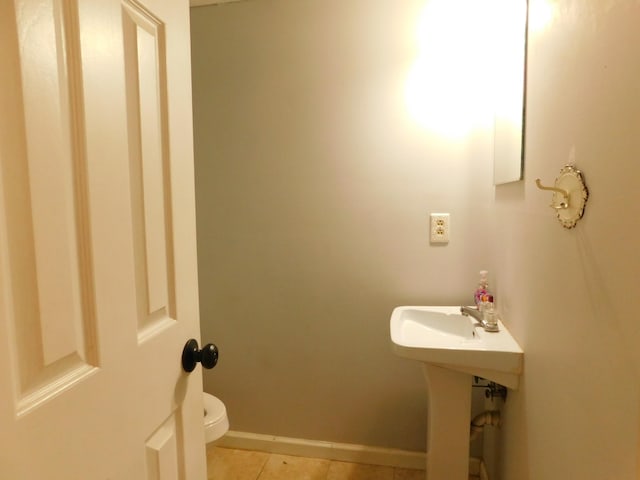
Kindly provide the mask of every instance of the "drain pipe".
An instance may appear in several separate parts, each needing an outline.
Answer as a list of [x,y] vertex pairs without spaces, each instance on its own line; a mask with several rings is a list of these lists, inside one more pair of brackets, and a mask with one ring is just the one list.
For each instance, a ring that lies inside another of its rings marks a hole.
[[476,416],[475,416],[471,422],[470,429],[470,441],[472,441],[478,437],[483,431],[484,425],[488,425],[497,426],[500,424],[500,411],[486,411]]

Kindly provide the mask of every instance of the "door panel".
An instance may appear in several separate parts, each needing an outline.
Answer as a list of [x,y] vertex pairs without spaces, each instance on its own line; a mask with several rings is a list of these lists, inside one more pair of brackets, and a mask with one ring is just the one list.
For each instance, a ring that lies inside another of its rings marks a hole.
[[[49,2],[26,2],[17,13],[17,34],[20,51],[19,64],[23,96],[21,116],[23,120],[23,143],[13,165],[6,189],[7,240],[13,266],[10,281],[14,288],[11,304],[13,314],[8,316],[12,356],[13,376],[17,381],[15,394],[18,415],[62,391],[92,372],[98,365],[95,334],[95,314],[87,212],[83,203],[86,193],[86,159],[82,142],[83,121],[77,114],[81,109],[81,82],[71,65],[79,62],[73,40],[78,38],[68,10]],[[36,56],[39,62],[31,61]]]
[[138,302],[138,337],[141,342],[150,335],[175,321],[175,288],[173,243],[171,235],[172,227],[171,194],[166,94],[165,37],[163,23],[139,5],[131,2],[123,2],[125,70],[126,79],[129,149],[131,168],[131,185],[134,225],[138,227],[134,232]]
[[179,364],[186,339],[199,336],[193,180],[188,10],[187,1],[149,0],[143,4],[129,0],[19,0],[0,2],[0,158],[0,450],[0,478],[101,479],[205,479],[201,371],[186,375]]
[[176,480],[180,478],[179,474],[181,462],[183,463],[178,446],[180,442],[178,438],[178,433],[181,428],[177,420],[175,415],[171,415],[153,434],[146,442],[147,474],[147,480]]

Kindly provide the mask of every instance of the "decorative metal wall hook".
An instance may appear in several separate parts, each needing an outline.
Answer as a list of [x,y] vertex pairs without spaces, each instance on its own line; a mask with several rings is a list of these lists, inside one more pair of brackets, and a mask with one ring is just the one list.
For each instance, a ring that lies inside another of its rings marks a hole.
[[563,200],[559,205],[551,204],[549,206],[557,210],[562,209],[568,208],[569,204],[569,193],[561,188],[542,186],[540,179],[536,179],[535,181],[538,188],[542,190],[553,191],[562,194]]
[[542,185],[539,178],[535,182],[537,187],[542,190],[553,191],[554,195],[550,206],[556,210],[558,219],[563,226],[568,229],[575,227],[579,219],[582,218],[588,196],[588,191],[583,179],[582,172],[572,165],[565,165],[560,172],[560,176],[556,178],[554,187],[547,187]]

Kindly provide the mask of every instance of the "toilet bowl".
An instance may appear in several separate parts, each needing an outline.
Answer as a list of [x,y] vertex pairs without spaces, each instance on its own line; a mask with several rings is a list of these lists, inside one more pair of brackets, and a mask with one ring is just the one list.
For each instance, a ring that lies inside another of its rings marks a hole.
[[214,396],[210,394],[203,392],[204,412],[204,426],[206,443],[212,442],[223,436],[229,430],[229,423],[226,410],[224,403]]

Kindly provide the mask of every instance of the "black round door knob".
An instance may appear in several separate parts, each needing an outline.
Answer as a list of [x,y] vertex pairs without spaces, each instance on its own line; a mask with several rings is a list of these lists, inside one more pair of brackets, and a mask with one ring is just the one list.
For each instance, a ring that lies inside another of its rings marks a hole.
[[182,354],[182,366],[185,372],[192,372],[195,368],[196,364],[200,362],[204,368],[209,369],[213,368],[217,363],[219,354],[218,349],[214,344],[206,344],[200,351],[199,349],[198,342],[194,339],[189,339],[185,345]]

